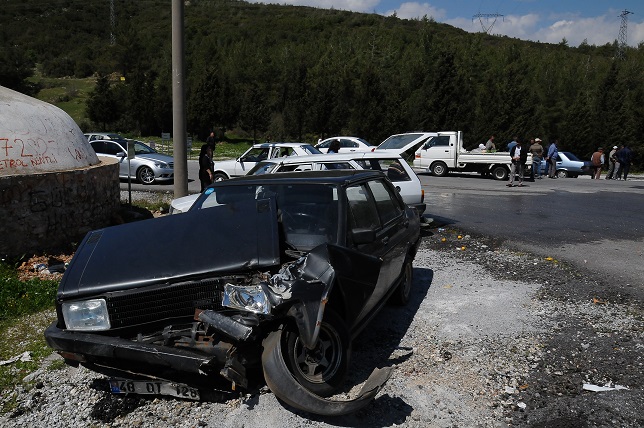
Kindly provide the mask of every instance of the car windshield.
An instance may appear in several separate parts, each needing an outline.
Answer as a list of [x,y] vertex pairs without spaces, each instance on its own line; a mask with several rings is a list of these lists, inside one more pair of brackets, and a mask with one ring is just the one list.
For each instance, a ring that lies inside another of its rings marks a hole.
[[150,147],[143,143],[138,141],[134,141],[130,140],[130,144],[134,144],[135,155],[153,154],[158,152]]
[[299,147],[306,152],[308,154],[321,154],[323,153],[316,148],[311,145],[303,145]]
[[370,169],[385,172],[390,181],[394,182],[407,181],[412,181],[406,169],[403,166],[400,159],[362,159],[355,161],[364,169]]
[[246,185],[247,184],[215,186],[206,189],[195,203],[192,209],[220,209],[228,205],[252,200],[275,199],[278,211],[278,220],[287,246],[302,251],[308,251],[323,243],[337,243],[338,237],[338,192],[335,186],[324,184],[282,184],[278,184]]
[[562,152],[562,154],[566,156],[569,159],[567,160],[576,161],[580,161],[580,159],[576,156],[570,152]]
[[264,161],[256,164],[247,174],[248,175],[258,175],[270,173],[275,167],[278,163],[269,161]]
[[393,135],[388,138],[377,147],[380,149],[400,149],[422,136],[424,134],[406,134],[402,135]]

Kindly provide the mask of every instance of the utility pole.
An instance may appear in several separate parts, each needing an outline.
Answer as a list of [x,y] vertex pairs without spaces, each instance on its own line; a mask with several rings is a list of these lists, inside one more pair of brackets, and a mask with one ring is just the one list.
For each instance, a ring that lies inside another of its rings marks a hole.
[[114,46],[115,42],[115,25],[116,21],[115,14],[114,0],[110,0],[110,23],[111,27],[110,38],[110,45]]
[[172,0],[172,77],[173,113],[173,140],[174,174],[174,198],[186,196],[188,191],[187,149],[185,105],[185,82],[184,49],[184,0]]
[[628,18],[627,18],[629,14],[634,13],[627,10],[623,10],[620,16],[621,18],[621,22],[618,39],[618,44],[616,57],[619,59],[625,59],[625,51],[627,44],[627,24]]
[[[482,26],[483,31],[488,34],[500,16],[504,21],[504,15],[496,13],[478,13],[472,17],[472,22],[477,17]],[[486,26],[483,21],[484,18],[489,25]],[[489,22],[493,17],[493,21],[490,25]]]

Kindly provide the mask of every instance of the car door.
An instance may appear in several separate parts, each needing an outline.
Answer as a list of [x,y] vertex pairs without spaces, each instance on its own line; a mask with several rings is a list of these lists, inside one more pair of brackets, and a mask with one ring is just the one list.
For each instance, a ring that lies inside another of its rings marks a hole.
[[421,168],[429,168],[434,161],[440,161],[445,162],[448,166],[452,164],[452,150],[450,147],[450,135],[439,135],[433,137],[426,141],[418,151],[414,160],[414,167]]
[[127,156],[119,156],[119,153],[125,153],[123,148],[118,144],[114,142],[108,140],[104,140],[94,139],[90,144],[94,149],[97,154],[115,159],[119,164],[119,177],[128,177],[128,165]]
[[353,321],[355,325],[364,320],[383,299],[389,291],[400,273],[400,269],[405,256],[405,246],[401,244],[404,239],[404,206],[399,198],[395,194],[395,190],[383,180],[374,180],[349,186],[346,189],[348,225],[350,230],[359,229],[372,229],[375,233],[375,240],[364,244],[354,244],[350,233],[347,239],[350,246],[365,254],[377,257],[383,261],[375,288],[369,291],[369,295],[362,296],[365,303]]

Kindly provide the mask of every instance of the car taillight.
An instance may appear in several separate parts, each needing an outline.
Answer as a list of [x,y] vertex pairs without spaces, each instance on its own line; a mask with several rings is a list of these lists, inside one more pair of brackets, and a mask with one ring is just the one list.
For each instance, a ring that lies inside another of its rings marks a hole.
[[424,190],[421,189],[421,202],[424,202]]

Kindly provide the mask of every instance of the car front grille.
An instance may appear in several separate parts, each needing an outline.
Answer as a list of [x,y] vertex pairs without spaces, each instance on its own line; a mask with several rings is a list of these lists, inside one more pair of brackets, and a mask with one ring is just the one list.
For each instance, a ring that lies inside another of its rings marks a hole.
[[193,317],[196,308],[217,310],[221,308],[223,284],[226,283],[222,278],[197,281],[193,281],[167,285],[169,284],[160,285],[129,291],[109,293],[106,297],[110,321],[112,328],[121,328],[144,324],[167,319]]

